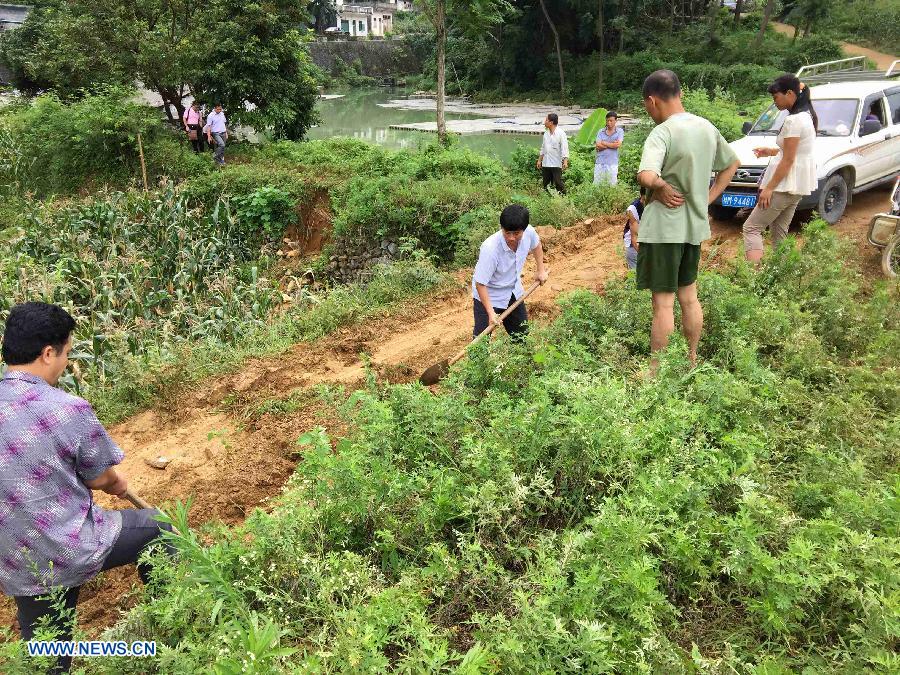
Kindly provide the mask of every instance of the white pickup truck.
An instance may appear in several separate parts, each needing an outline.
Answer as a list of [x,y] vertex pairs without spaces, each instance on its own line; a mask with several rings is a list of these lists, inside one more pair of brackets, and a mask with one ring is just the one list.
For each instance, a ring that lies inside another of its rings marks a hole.
[[[818,136],[814,145],[819,189],[800,203],[800,210],[815,210],[828,222],[833,224],[839,219],[855,194],[894,180],[900,170],[900,61],[895,62],[886,73],[865,70],[865,59],[859,57],[805,67],[796,74],[808,85],[819,121]],[[745,122],[744,137],[729,144],[737,152],[741,164],[733,180],[720,197],[710,208],[711,215],[718,220],[727,220],[743,209],[755,206],[759,181],[769,162],[769,158],[756,158],[752,150],[759,146],[771,147],[787,113],[779,110],[773,104],[754,123]]]

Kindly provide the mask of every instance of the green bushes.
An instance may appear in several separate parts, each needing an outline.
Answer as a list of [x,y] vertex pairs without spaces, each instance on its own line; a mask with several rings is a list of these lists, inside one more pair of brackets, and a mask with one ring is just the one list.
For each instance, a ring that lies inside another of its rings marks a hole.
[[[711,96],[718,90],[728,90],[741,104],[763,95],[771,81],[783,72],[795,72],[801,65],[843,58],[839,44],[829,37],[816,35],[794,41],[770,29],[759,48],[752,48],[757,32],[756,24],[735,29],[730,26],[720,26],[712,30],[705,19],[676,29],[653,21],[634,34],[627,26],[636,26],[640,20],[635,16],[620,22],[629,38],[624,43],[625,49],[604,53],[602,86],[599,80],[601,65],[594,41],[576,48],[570,37],[571,52],[563,51],[566,88],[564,97],[586,106],[633,108],[641,105],[640,91],[644,78],[656,69],[674,69],[686,87],[705,90]],[[489,100],[503,101],[514,97],[553,101],[559,101],[559,72],[554,55],[545,57],[543,49],[532,44],[530,31],[517,27],[510,30],[499,55],[496,48],[485,49],[471,41],[455,46],[459,57],[456,61],[465,92]],[[418,51],[432,51],[434,42],[415,36]],[[580,15],[579,21],[571,25],[595,25],[588,15]],[[652,44],[641,38],[648,34],[655,35]],[[458,80],[451,77],[447,87],[454,88]],[[578,32],[582,39],[594,34]]]
[[307,198],[311,192],[308,181],[291,166],[281,162],[262,161],[227,165],[222,169],[209,174],[191,177],[180,183],[179,191],[193,203],[210,208],[220,199],[240,198],[245,199],[257,192],[266,188],[275,189],[298,202]]
[[277,241],[281,238],[287,226],[296,222],[297,218],[295,199],[283,189],[267,185],[257,189],[248,195],[236,196],[233,200],[236,218],[254,240],[260,235],[265,235],[268,239]]
[[334,235],[352,246],[385,238],[414,237],[428,250],[443,258],[449,257],[463,233],[455,228],[460,225],[459,215],[488,204],[499,205],[509,201],[510,195],[509,189],[484,180],[462,182],[434,179],[411,182],[398,180],[399,176],[352,179],[339,198],[344,201],[337,211],[334,224]]
[[866,45],[890,53],[900,44],[900,5],[894,0],[849,0],[831,5],[828,13],[819,25],[819,29],[835,37],[857,44]]
[[[503,339],[477,347],[435,394],[417,385],[371,385],[342,404],[351,434],[334,442],[320,429],[297,440],[304,456],[274,509],[255,512],[239,528],[210,530],[205,548],[192,535],[174,538],[183,558],[160,572],[168,591],[148,596],[114,632],[119,639],[152,634],[164,647],[159,671],[191,672],[209,661],[241,658],[253,636],[265,632],[272,650],[258,653],[270,672],[342,671],[583,672],[851,672],[896,669],[898,554],[897,460],[884,450],[899,444],[898,310],[879,293],[868,300],[857,295],[833,234],[820,223],[809,230],[802,254],[789,239],[755,275],[742,265],[729,274],[705,273],[700,282],[708,319],[700,367],[691,370],[680,343],[665,355],[655,380],[633,377],[648,355],[649,298],[630,282],[612,284],[602,297],[583,290],[567,296],[559,320],[518,347]],[[792,355],[802,343],[820,343],[828,359],[800,368]],[[116,672],[117,663],[96,660],[88,672]],[[865,372],[880,384],[870,388]]]
[[0,180],[21,192],[30,192],[42,196],[51,194],[76,192],[87,184],[122,186],[139,183],[141,174],[137,136],[141,134],[149,177],[153,180],[162,175],[178,178],[208,171],[212,166],[207,158],[194,155],[180,139],[162,126],[157,111],[130,100],[131,93],[126,90],[109,89],[100,93],[88,95],[74,103],[64,104],[51,95],[39,96],[31,102],[23,102],[0,109]]
[[683,100],[684,106],[687,111],[708,119],[728,141],[734,141],[743,136],[742,126],[745,121],[753,121],[771,103],[771,99],[765,93],[770,81],[758,91],[756,98],[744,106],[738,105],[732,95],[720,89],[716,90],[711,96],[704,89],[688,89],[684,91]]

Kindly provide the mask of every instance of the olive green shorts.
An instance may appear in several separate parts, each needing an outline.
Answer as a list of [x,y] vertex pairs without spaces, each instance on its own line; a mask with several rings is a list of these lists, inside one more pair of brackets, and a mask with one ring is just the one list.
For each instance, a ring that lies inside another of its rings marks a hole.
[[637,289],[650,289],[654,292],[676,292],[679,287],[688,286],[696,282],[699,268],[701,246],[684,243],[640,243],[637,258]]

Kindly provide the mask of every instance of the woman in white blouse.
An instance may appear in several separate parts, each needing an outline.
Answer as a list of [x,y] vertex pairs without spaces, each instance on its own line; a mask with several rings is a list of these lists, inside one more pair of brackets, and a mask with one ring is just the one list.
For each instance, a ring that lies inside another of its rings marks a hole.
[[787,236],[789,227],[798,205],[803,197],[812,193],[817,187],[815,160],[813,156],[813,146],[817,131],[818,119],[812,105],[809,90],[796,76],[786,74],[777,78],[768,89],[777,108],[789,111],[776,139],[777,148],[755,148],[754,153],[758,158],[774,156],[760,182],[761,188],[755,208],[743,226],[744,241],[747,260],[754,262],[761,260],[763,253],[762,235],[766,228],[771,228],[773,248]]

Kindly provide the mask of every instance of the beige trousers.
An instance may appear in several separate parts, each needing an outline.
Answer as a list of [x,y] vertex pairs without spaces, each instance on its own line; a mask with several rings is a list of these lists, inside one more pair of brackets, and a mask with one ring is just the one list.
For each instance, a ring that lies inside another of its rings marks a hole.
[[771,229],[773,247],[775,247],[787,236],[789,227],[802,196],[783,192],[774,192],[769,207],[763,210],[758,203],[743,225],[743,231],[745,250],[763,250],[763,240],[762,235],[767,228]]

